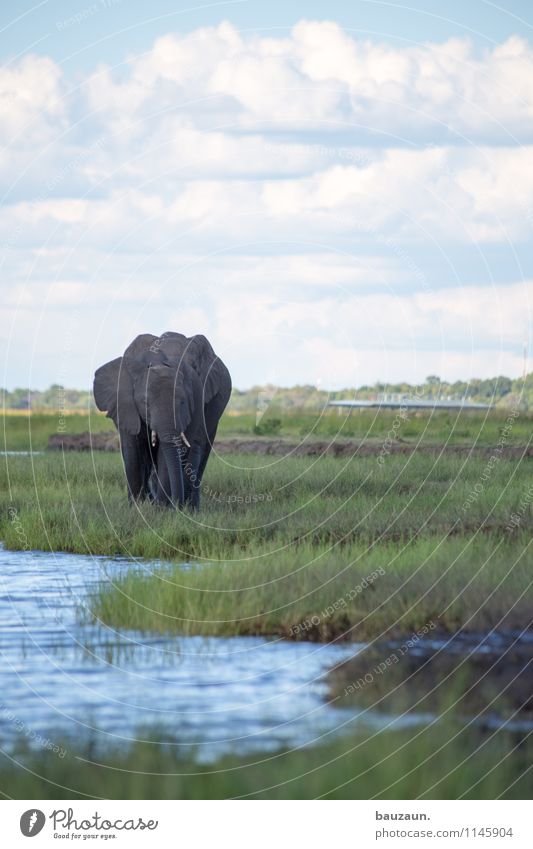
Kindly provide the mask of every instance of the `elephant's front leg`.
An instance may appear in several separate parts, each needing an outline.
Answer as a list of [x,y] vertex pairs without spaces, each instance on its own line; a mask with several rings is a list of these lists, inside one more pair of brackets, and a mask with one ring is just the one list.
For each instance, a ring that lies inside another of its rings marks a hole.
[[216,435],[219,421],[226,406],[228,399],[226,395],[219,393],[207,404],[204,411],[204,415],[206,442],[199,469],[199,480],[201,482],[209,456],[211,452]]
[[204,447],[200,444],[196,444],[191,445],[186,458],[184,467],[185,495],[185,501],[189,503],[192,509],[198,510],[200,506],[200,487],[201,483],[200,470],[204,453]]
[[161,461],[166,463],[170,490],[170,502],[172,506],[181,509],[184,503],[183,447],[180,439],[173,438],[172,440],[159,440],[159,453],[161,456]]
[[163,453],[160,449],[158,442],[153,454],[153,460],[154,462],[152,476],[153,496],[154,503],[159,506],[172,507],[171,490],[169,474],[167,464]]
[[138,436],[120,432],[120,444],[126,477],[128,490],[128,499],[130,503],[144,499],[147,494],[147,460],[146,451],[141,443],[141,439]]

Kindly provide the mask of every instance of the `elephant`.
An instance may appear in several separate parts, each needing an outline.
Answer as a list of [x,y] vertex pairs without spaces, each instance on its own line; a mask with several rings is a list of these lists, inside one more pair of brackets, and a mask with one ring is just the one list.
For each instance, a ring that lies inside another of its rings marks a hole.
[[168,331],[159,336],[144,333],[136,337],[122,355],[98,368],[94,376],[93,392],[97,408],[106,412],[118,429],[130,503],[148,499],[158,505],[181,508],[188,503],[193,510],[199,510],[201,482],[213,443],[220,418],[230,398],[232,385],[229,371],[203,334],[189,337],[179,333]]

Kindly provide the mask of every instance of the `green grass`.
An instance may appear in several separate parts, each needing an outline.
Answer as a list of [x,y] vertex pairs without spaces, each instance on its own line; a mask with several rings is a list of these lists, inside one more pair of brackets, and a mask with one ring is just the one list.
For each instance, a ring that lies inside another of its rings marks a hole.
[[[128,507],[120,455],[111,453],[46,452],[36,456],[6,456],[0,466],[0,538],[10,547],[138,557],[169,562],[136,569],[112,584],[103,584],[90,599],[93,615],[114,627],[187,634],[271,634],[294,639],[374,639],[412,633],[432,622],[438,630],[528,626],[533,605],[530,541],[533,512],[531,459],[498,459],[489,466],[487,458],[415,453],[403,456],[337,458],[233,456],[213,457],[206,471],[202,512],[198,515],[160,510],[148,504]],[[97,759],[90,748],[70,749],[64,761],[50,752],[21,751],[13,763],[5,754],[0,761],[0,790],[14,798],[69,798],[86,795],[107,798],[222,798],[250,795],[254,798],[387,798],[530,797],[531,744],[501,730],[492,736],[473,727],[463,728],[452,719],[433,727],[347,736],[305,749],[251,758],[227,757],[208,768],[178,759],[172,744],[137,744],[130,749],[111,749]],[[482,429],[480,415],[469,413],[451,439],[497,445],[506,416],[495,417]],[[434,418],[411,418],[398,434],[404,438],[445,441],[446,413]],[[9,450],[28,448],[28,418],[6,417]],[[42,449],[54,427],[51,416],[31,417],[32,448]],[[220,435],[252,435],[254,416],[223,419]],[[309,417],[293,415],[290,422],[282,417],[281,436],[292,437],[309,428]],[[531,420],[519,417],[506,442],[527,443]],[[369,413],[351,416],[352,436],[365,437]],[[340,421],[336,414],[320,421],[318,436],[332,436]],[[382,415],[370,437],[383,440],[394,418]],[[69,432],[89,430],[88,418],[68,417]],[[108,419],[91,416],[91,429],[109,430]],[[186,572],[178,567],[185,559],[198,565]],[[512,514],[519,519],[514,531],[510,524]]]
[[479,630],[494,626],[522,628],[531,622],[533,606],[531,559],[523,554],[528,540],[520,536],[513,545],[502,550],[491,536],[473,540],[458,538],[445,540],[419,539],[402,546],[386,543],[370,547],[362,543],[331,550],[305,545],[270,556],[258,549],[249,551],[240,562],[223,562],[186,572],[161,568],[144,572],[132,572],[102,588],[91,603],[95,617],[112,626],[162,632],[225,635],[272,634],[295,639],[314,640],[349,639],[357,641],[415,632],[431,621],[436,629],[451,631],[464,627]]
[[[532,507],[530,461],[498,460],[486,478],[487,459],[424,456],[390,457],[380,466],[374,457],[342,459],[231,457],[212,458],[206,474],[203,511],[198,515],[158,509],[148,504],[128,507],[120,456],[113,454],[56,453],[33,457],[8,457],[0,475],[0,536],[9,548],[26,548],[183,561],[192,559],[204,565],[185,574],[179,569],[156,569],[154,574],[130,573],[112,587],[104,586],[94,601],[95,615],[115,626],[207,634],[278,634],[300,639],[328,639],[346,632],[353,639],[415,629],[431,619],[446,629],[493,626],[507,612],[506,625],[522,626],[532,610],[530,534]],[[368,588],[350,598],[346,595],[379,568],[385,571]],[[521,511],[520,529],[508,531],[510,515]]]
[[63,760],[49,752],[19,754],[13,761],[4,755],[0,759],[0,789],[8,798],[23,799],[93,798],[130,799],[217,799],[241,797],[260,799],[307,799],[321,797],[332,799],[432,799],[458,799],[529,798],[531,789],[529,769],[533,753],[531,743],[504,731],[484,735],[474,727],[464,728],[454,723],[440,723],[423,729],[414,727],[406,731],[387,731],[347,736],[324,745],[250,758],[226,757],[212,766],[201,766],[179,760],[170,744],[138,743],[129,750],[117,749],[98,756],[90,748],[69,751]]
[[63,427],[67,433],[80,433],[88,431],[99,432],[113,429],[113,423],[103,415],[94,413],[90,415],[76,413],[65,417],[62,423],[59,413],[34,413],[30,415],[24,412],[11,411],[0,417],[0,450],[19,451],[31,450],[36,451],[41,451],[45,449],[51,435],[61,432]]
[[[333,410],[310,412],[284,408],[271,404],[259,422],[259,431],[264,430],[269,435],[269,423],[279,420],[282,424],[274,429],[274,436],[305,438],[309,440],[316,438],[328,438],[383,439],[392,428],[399,438],[409,442],[496,445],[504,429],[511,410],[474,411],[408,411],[404,419],[398,418],[399,410],[354,410],[350,412]],[[254,432],[256,417],[254,413],[223,416],[219,433],[222,436],[251,436]],[[527,444],[531,438],[533,413],[521,412],[506,435],[506,444]]]
[[522,528],[530,527],[533,516],[533,499],[527,495],[531,482],[531,460],[499,460],[487,476],[487,459],[480,458],[436,457],[414,453],[406,456],[390,456],[382,466],[373,457],[331,458],[232,456],[211,457],[204,480],[202,512],[197,516],[158,509],[147,503],[129,508],[125,493],[125,480],[120,455],[112,453],[52,452],[34,457],[6,457],[0,466],[0,536],[10,548],[21,547],[7,512],[9,505],[17,509],[29,547],[99,554],[116,554],[182,560],[183,555],[222,559],[236,547],[248,552],[251,547],[265,544],[268,550],[277,550],[291,543],[333,544],[354,541],[409,541],[413,536],[444,535],[451,533],[503,532],[511,516],[523,502]]
[[[396,411],[361,410],[348,413],[331,410],[311,412],[283,408],[272,405],[258,423],[259,434],[293,439],[352,438],[368,440],[383,440],[392,428],[396,437],[408,442],[491,445],[497,444],[506,425],[510,411],[499,410],[488,413],[476,411],[455,412],[451,411],[409,411],[405,419],[399,419]],[[58,413],[35,413],[30,416],[24,413],[8,412],[3,418],[0,442],[4,450],[41,450],[46,447],[48,437],[57,432],[61,425],[69,433],[110,431],[114,429],[113,423],[102,414],[94,412],[83,414],[76,413],[66,416],[63,426]],[[223,415],[219,428],[219,437],[253,437],[257,433],[255,412]],[[507,432],[505,439],[506,444],[527,444],[531,438],[533,413],[522,412]],[[275,419],[280,421],[280,427],[270,428]]]

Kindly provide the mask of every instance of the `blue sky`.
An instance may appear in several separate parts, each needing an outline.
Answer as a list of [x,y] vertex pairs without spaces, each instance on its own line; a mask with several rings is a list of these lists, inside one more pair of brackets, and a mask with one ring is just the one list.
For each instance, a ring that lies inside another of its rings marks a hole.
[[394,2],[188,3],[183,11],[167,0],[146,3],[115,0],[70,3],[55,1],[1,8],[0,253],[2,288],[0,345],[6,386],[90,385],[95,367],[119,354],[137,332],[204,332],[230,366],[236,385],[314,383],[328,388],[380,381],[420,380],[432,372],[449,379],[521,373],[523,340],[529,334],[533,271],[533,77],[532,14],[526,2]]
[[[483,0],[411,0],[407,2],[368,0],[302,0],[259,2],[252,0],[231,0],[227,2],[202,2],[191,0],[178,4],[170,0],[158,0],[149,4],[142,0],[107,0],[94,2],[53,0],[37,3],[32,0],[19,0],[15,14],[11,4],[3,4],[0,14],[0,27],[4,30],[8,45],[7,55],[12,56],[24,51],[32,44],[72,68],[89,69],[97,62],[121,63],[126,52],[138,53],[149,49],[154,39],[170,31],[191,32],[199,27],[216,25],[223,19],[230,20],[238,29],[282,34],[289,32],[292,26],[301,19],[334,20],[356,37],[386,39],[393,42],[443,41],[451,37],[469,37],[482,47],[490,46],[516,33],[531,39],[533,27],[531,6],[528,0],[494,3]],[[61,26],[77,15],[80,20],[67,26]]]

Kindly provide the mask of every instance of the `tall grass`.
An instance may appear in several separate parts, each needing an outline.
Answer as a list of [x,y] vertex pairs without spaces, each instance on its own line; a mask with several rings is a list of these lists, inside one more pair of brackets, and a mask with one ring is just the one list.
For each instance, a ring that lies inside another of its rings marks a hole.
[[475,539],[416,539],[402,546],[390,543],[371,545],[360,542],[340,548],[313,547],[307,544],[268,556],[261,548],[231,552],[238,562],[227,561],[187,571],[157,567],[127,573],[112,584],[102,586],[90,603],[97,619],[114,627],[187,634],[242,635],[253,634],[276,635],[298,640],[319,640],[344,639],[358,642],[416,632],[430,623],[431,629],[451,631],[462,628],[480,630],[492,627],[521,628],[529,626],[533,608],[533,583],[526,537],[518,537],[512,545],[502,548],[492,536]]
[[[505,530],[513,513],[519,513],[521,528],[530,527],[533,516],[533,499],[531,495],[530,459],[521,462],[500,460],[488,472],[485,458],[434,457],[417,454],[390,457],[380,466],[375,457],[329,458],[261,458],[252,455],[212,457],[204,479],[202,512],[195,515],[158,509],[147,503],[130,507],[127,502],[124,474],[120,455],[103,453],[51,452],[38,457],[6,457],[0,466],[0,536],[10,548],[27,547],[109,555],[115,554],[182,560],[187,557],[224,559],[235,547],[247,550],[253,545],[265,545],[267,551],[275,551],[294,543],[342,544],[361,539],[367,542],[408,540],[415,536],[497,532],[509,538],[514,534]],[[25,532],[24,542],[10,520],[9,507],[16,510]]]
[[[157,570],[152,574],[132,573],[110,589],[104,588],[94,603],[96,615],[113,625],[195,633],[269,633],[305,639],[327,639],[347,633],[350,639],[379,635],[386,629],[408,630],[435,618],[441,628],[483,627],[497,623],[507,610],[506,623],[521,626],[531,610],[529,546],[533,496],[528,462],[498,460],[487,475],[487,460],[417,455],[388,457],[382,466],[372,457],[342,459],[214,457],[206,472],[202,513],[177,513],[144,504],[132,507],[127,505],[123,472],[119,455],[67,453],[28,457],[9,457],[1,472],[0,535],[8,547],[59,550],[93,554],[134,556],[151,560],[196,561],[207,566],[184,575],[181,571]],[[343,605],[339,600],[377,568],[386,570],[370,587]],[[320,619],[314,628],[297,628],[316,615]],[[518,528],[511,529],[511,515],[519,516]],[[334,613],[321,613],[338,601]]]
[[530,798],[529,768],[532,756],[531,743],[503,731],[485,736],[475,729],[441,722],[426,728],[353,735],[326,744],[251,758],[227,757],[210,766],[202,766],[179,759],[171,742],[138,743],[129,750],[117,749],[98,756],[90,747],[72,750],[66,742],[67,756],[62,760],[48,752],[19,754],[14,761],[4,755],[0,760],[0,790],[10,798],[21,799],[103,798],[120,799],[220,799],[236,797],[262,799],[308,799],[321,797],[332,799],[458,799]]

